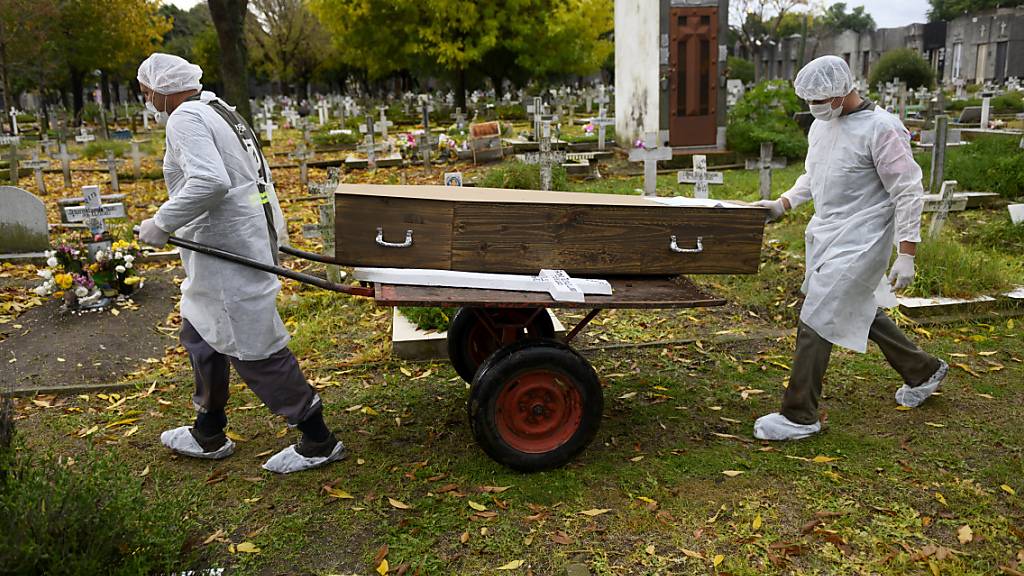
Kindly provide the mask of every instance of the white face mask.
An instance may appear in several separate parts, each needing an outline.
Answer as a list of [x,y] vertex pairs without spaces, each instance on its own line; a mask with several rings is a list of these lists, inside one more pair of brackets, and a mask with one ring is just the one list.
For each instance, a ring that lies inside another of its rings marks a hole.
[[150,111],[153,115],[157,125],[161,126],[165,125],[169,116],[168,113],[159,111],[155,106],[152,101],[146,99],[145,105],[146,109]]
[[[827,102],[819,104],[809,104],[809,110],[813,117],[819,120],[826,121],[830,121],[840,117],[843,110],[843,104],[842,102],[838,108],[833,108],[831,104],[831,99]],[[845,102],[845,98],[844,96],[843,102]]]

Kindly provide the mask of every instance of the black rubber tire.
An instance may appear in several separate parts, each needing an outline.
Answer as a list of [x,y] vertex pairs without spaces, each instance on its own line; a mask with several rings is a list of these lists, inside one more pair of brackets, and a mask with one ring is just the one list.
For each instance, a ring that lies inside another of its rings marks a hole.
[[[477,443],[493,460],[518,471],[533,472],[561,467],[581,453],[592,441],[598,432],[603,410],[603,394],[598,376],[588,361],[566,344],[551,339],[537,340],[532,339],[520,341],[502,348],[490,356],[479,368],[473,382],[467,407],[470,425]],[[581,412],[578,426],[567,440],[544,452],[526,452],[512,446],[503,437],[499,429],[498,399],[504,388],[514,384],[520,376],[539,371],[557,374],[559,381],[574,387],[579,396]]]
[[[495,318],[510,314],[533,314],[533,309],[486,309],[460,308],[450,323],[447,334],[447,348],[450,361],[458,375],[467,383],[471,383],[480,363],[501,347],[500,342],[493,342],[493,347],[489,347],[481,352],[473,350],[473,340],[478,337],[479,329],[487,330],[482,325],[476,311],[481,311]],[[550,315],[546,310],[542,310],[526,328],[525,333],[520,333],[519,339],[547,339],[554,337],[554,327]]]

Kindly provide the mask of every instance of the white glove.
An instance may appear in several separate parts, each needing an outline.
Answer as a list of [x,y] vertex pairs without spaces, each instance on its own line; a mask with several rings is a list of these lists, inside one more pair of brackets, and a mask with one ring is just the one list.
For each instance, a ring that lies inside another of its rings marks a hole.
[[894,263],[888,276],[888,280],[895,291],[899,291],[904,289],[910,285],[915,276],[915,271],[914,256],[909,254],[899,253],[897,258]]
[[162,248],[167,244],[170,234],[166,232],[157,226],[153,218],[142,221],[139,232],[139,240],[145,244],[158,248]]
[[769,210],[769,214],[766,219],[767,222],[773,222],[780,219],[786,213],[786,209],[781,199],[775,200],[761,200],[754,203],[755,206],[766,208]]

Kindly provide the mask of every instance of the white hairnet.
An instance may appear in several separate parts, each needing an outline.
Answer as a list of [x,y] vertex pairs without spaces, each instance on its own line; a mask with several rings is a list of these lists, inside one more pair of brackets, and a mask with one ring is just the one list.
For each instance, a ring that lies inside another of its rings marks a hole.
[[847,95],[853,90],[853,78],[849,66],[842,58],[832,55],[827,55],[815,59],[804,66],[797,75],[794,84],[797,95],[804,100],[823,100]]
[[157,93],[166,95],[193,90],[201,90],[202,86],[199,81],[202,76],[202,69],[197,65],[193,64],[178,56],[161,53],[153,53],[140,64],[137,75],[138,81]]

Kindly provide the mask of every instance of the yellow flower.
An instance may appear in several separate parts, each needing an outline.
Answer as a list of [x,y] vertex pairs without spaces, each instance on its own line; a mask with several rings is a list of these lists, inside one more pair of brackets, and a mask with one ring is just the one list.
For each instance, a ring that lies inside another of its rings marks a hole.
[[139,276],[131,276],[129,277],[124,279],[124,284],[131,286],[136,284],[140,282],[143,278]]
[[73,277],[71,274],[63,273],[61,274],[56,274],[54,277],[56,284],[61,288],[65,290],[69,289],[72,285],[73,281]]

